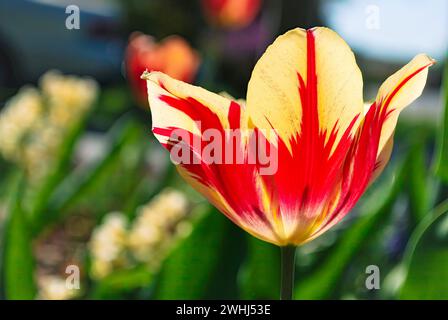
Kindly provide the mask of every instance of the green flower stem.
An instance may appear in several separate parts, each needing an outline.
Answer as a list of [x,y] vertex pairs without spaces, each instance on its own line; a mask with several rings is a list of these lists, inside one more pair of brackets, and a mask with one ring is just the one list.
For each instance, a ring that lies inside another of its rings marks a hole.
[[281,294],[280,296],[281,300],[290,300],[293,298],[294,280],[295,262],[295,258],[296,246],[282,246],[281,249]]

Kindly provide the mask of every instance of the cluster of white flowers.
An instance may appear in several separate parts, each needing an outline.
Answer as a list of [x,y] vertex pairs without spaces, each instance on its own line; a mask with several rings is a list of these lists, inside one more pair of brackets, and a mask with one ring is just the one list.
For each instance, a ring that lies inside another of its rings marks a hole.
[[95,278],[101,278],[107,275],[116,268],[126,264],[126,258],[125,254],[127,231],[127,225],[128,221],[124,215],[118,212],[113,212],[105,216],[103,223],[94,230],[92,236],[89,246],[92,258],[91,274]]
[[188,204],[187,200],[182,193],[170,190],[166,190],[158,195],[148,204],[140,208],[137,216],[130,230],[128,238],[128,244],[133,255],[139,262],[143,262],[151,264],[156,268],[158,262],[162,261],[163,255],[176,239],[178,235],[186,234],[191,226],[184,218],[187,212]]
[[25,138],[27,133],[30,132],[35,125],[42,116],[43,112],[43,106],[42,97],[36,89],[29,87],[25,87],[20,90],[18,94],[9,100],[6,104],[4,109],[0,115],[0,153],[6,158],[12,161],[19,162],[22,157],[22,150],[20,146]]
[[77,294],[77,290],[69,288],[66,283],[66,279],[58,276],[53,276],[47,275],[49,276],[43,276],[39,278],[38,285],[39,289],[37,298],[40,300],[66,300],[74,298]]
[[136,217],[128,229],[128,221],[122,213],[111,213],[106,216],[104,221],[93,233],[89,246],[92,259],[92,276],[97,279],[105,277],[118,267],[129,266],[135,263],[146,263],[151,270],[155,271],[178,239],[187,235],[191,229],[191,223],[188,218],[188,201],[182,193],[167,188],[159,194],[151,201],[139,209]]
[[38,178],[44,175],[51,166],[53,158],[70,130],[80,121],[91,107],[97,95],[98,87],[94,80],[70,76],[65,76],[55,71],[51,71],[43,75],[39,82],[40,90],[30,87],[22,88],[15,97],[11,98],[0,115],[0,154],[6,159],[22,166],[31,178]]

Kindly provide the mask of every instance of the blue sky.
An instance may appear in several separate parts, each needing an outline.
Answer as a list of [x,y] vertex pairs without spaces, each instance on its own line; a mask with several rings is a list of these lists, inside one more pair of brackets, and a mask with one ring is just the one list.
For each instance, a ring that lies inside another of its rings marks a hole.
[[323,13],[326,20],[326,24],[339,33],[355,51],[372,58],[402,61],[408,60],[418,53],[424,52],[438,60],[443,60],[448,51],[448,1],[444,0],[327,0],[323,2]]

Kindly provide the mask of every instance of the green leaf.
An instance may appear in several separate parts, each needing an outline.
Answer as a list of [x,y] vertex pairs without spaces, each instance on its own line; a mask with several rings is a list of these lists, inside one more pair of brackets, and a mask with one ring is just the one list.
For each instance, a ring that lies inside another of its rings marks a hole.
[[32,248],[32,242],[29,225],[21,206],[20,201],[22,199],[24,180],[21,176],[15,186],[12,195],[5,230],[3,263],[4,263],[3,277],[5,284],[5,295],[7,299],[34,299],[36,294],[36,287],[34,279],[34,260]]
[[407,175],[407,187],[409,195],[410,209],[411,214],[415,223],[415,225],[423,219],[430,210],[432,201],[432,194],[436,194],[434,186],[431,182],[433,182],[427,169],[427,165],[425,162],[425,156],[426,152],[424,142],[415,144],[410,152],[410,157],[408,162],[409,170],[412,174]]
[[70,131],[67,135],[58,151],[58,156],[53,169],[43,181],[39,187],[36,195],[33,195],[33,199],[30,208],[30,214],[31,224],[33,227],[42,223],[43,218],[41,215],[45,214],[48,202],[55,188],[61,181],[65,175],[71,160],[76,143],[84,130],[87,117],[77,123]]
[[331,249],[329,256],[305,279],[297,279],[295,295],[295,299],[326,299],[331,297],[340,278],[353,257],[358,253],[363,246],[376,230],[378,225],[382,223],[390,212],[402,186],[405,169],[406,165],[401,165],[399,169],[398,173],[393,182],[389,181],[385,181],[383,186],[378,188],[367,200],[360,211],[367,211],[367,213],[358,218],[356,222],[340,236],[337,242]]
[[123,211],[126,215],[132,219],[135,215],[139,206],[143,203],[147,202],[164,189],[168,187],[179,188],[178,184],[174,182],[177,172],[175,166],[171,164],[169,158],[165,161],[169,162],[165,171],[160,174],[157,178],[146,178],[142,179],[136,187],[134,192],[126,200],[123,206]]
[[240,281],[240,285],[241,297],[244,299],[278,299],[280,291],[280,249],[276,246],[262,241],[248,235],[248,251],[247,258],[241,272]]
[[442,90],[443,98],[443,104],[444,108],[441,126],[437,138],[437,147],[436,151],[437,155],[435,169],[437,175],[446,183],[448,183],[448,58],[445,62],[445,68],[443,78]]
[[402,268],[405,280],[399,291],[399,299],[448,299],[448,200],[447,200],[434,209],[432,214],[428,215],[418,226],[412,235],[405,253],[404,261]]
[[136,290],[136,289],[146,287],[152,283],[154,276],[145,265],[140,265],[133,268],[118,270],[101,280],[96,282],[90,295],[90,298],[95,299],[108,299],[121,298],[126,294]]
[[196,224],[191,234],[176,247],[164,263],[156,289],[155,299],[202,299],[206,297],[211,282],[222,260],[227,256],[231,257],[232,253],[224,250],[224,244],[228,239],[229,223],[224,216],[215,209],[208,206],[204,215]]
[[141,132],[140,127],[135,125],[135,123],[131,120],[127,118],[118,122],[110,131],[108,135],[110,139],[111,143],[103,158],[97,161],[82,172],[74,172],[63,181],[56,191],[51,200],[50,207],[51,211],[61,213],[71,206],[89,190],[98,178],[112,166],[115,162],[120,160],[120,153],[128,144],[133,142],[140,136]]

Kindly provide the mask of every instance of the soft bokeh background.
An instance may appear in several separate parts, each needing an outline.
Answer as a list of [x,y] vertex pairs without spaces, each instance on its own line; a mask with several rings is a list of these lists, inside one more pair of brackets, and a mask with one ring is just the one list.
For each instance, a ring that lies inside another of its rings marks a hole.
[[[151,119],[138,76],[145,68],[161,70],[210,90],[227,92],[237,98],[244,98],[248,81],[255,62],[275,37],[292,28],[325,25],[337,31],[354,50],[363,75],[366,100],[373,99],[380,83],[418,53],[425,52],[439,61],[430,71],[427,85],[422,96],[402,114],[397,130],[395,148],[391,161],[381,178],[373,184],[350,215],[335,229],[298,250],[296,270],[296,299],[371,299],[448,298],[448,120],[447,109],[448,79],[442,84],[448,45],[448,3],[443,0],[296,1],[290,0],[209,1],[209,7],[199,0],[132,0],[112,1],[0,0],[0,297],[6,299],[116,299],[279,298],[279,249],[251,237],[228,221],[180,179],[165,153],[150,133]],[[80,10],[80,28],[70,30],[66,27],[67,5],[77,5]],[[380,273],[380,289],[368,291],[366,267],[376,265]]]

